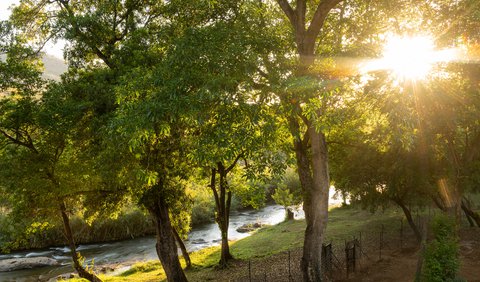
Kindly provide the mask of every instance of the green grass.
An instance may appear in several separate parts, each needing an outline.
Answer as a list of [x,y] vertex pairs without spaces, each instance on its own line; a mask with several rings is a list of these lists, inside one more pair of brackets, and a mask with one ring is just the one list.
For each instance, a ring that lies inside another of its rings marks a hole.
[[[231,243],[231,251],[233,256],[237,259],[245,260],[252,259],[259,259],[280,253],[289,250],[301,248],[303,244],[305,225],[305,220],[296,220],[262,228],[246,238]],[[378,212],[374,214],[360,209],[347,207],[332,209],[329,213],[329,222],[327,228],[326,241],[342,239],[357,235],[359,231],[369,230],[372,231],[378,230],[383,223],[386,228],[393,227],[398,227],[399,220],[403,214],[398,210],[394,209],[390,209],[384,212]],[[130,269],[123,273],[117,276],[99,275],[105,282],[127,281],[161,281],[166,279],[165,275],[158,261],[152,261],[136,264]],[[215,246],[192,253],[191,257],[193,268],[185,272],[191,281],[201,281],[200,277],[208,277],[210,273],[216,271],[214,267],[218,263],[220,256],[220,246]],[[69,281],[86,281],[79,279],[73,279]]]

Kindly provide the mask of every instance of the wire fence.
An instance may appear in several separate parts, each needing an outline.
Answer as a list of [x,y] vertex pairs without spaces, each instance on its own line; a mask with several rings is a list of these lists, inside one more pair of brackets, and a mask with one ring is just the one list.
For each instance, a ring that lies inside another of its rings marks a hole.
[[[371,267],[393,252],[414,250],[418,246],[418,242],[412,230],[405,219],[398,219],[385,224],[377,224],[357,233],[329,239],[322,245],[322,275],[324,275],[324,281],[330,281],[347,279],[363,268]],[[256,260],[251,260],[238,271],[243,272],[236,281],[241,282],[246,281],[250,282],[265,281],[286,281],[290,282],[297,281],[302,281],[302,273],[300,267],[300,263],[302,254],[301,250],[294,250],[285,252],[277,255],[276,260],[272,263]],[[434,215],[433,213],[423,214],[417,213],[413,215],[413,219],[419,230],[422,230]]]

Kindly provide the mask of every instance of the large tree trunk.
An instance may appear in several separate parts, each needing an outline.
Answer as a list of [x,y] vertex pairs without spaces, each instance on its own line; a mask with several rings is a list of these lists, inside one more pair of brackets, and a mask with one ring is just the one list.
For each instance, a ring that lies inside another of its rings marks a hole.
[[328,168],[327,149],[324,135],[315,131],[313,124],[309,129],[309,133],[311,145],[311,151],[312,185],[304,187],[304,205],[307,227],[305,232],[305,236],[302,261],[301,265],[304,278],[304,281],[321,281],[323,277],[321,273],[321,257],[322,245],[328,217],[328,209],[329,179]]
[[422,236],[420,231],[415,223],[411,214],[411,212],[401,199],[393,199],[394,202],[401,207],[403,211],[409,225],[414,233],[416,238],[418,242],[421,242],[422,240]]
[[[300,105],[296,104],[289,118],[290,130],[293,136],[299,176],[302,186],[304,198],[304,207],[307,227],[305,233],[305,238],[301,265],[304,281],[321,281],[321,251],[328,213],[328,201],[329,183],[327,149],[325,138],[322,132],[316,130],[315,125],[316,121],[303,115]],[[316,40],[328,14],[341,0],[323,0],[318,3],[314,13],[307,13],[308,7],[306,0],[297,0],[294,9],[287,0],[276,0],[287,17],[294,31],[297,50],[299,57],[299,64],[296,74],[300,76],[310,75],[310,68],[314,64]],[[302,140],[298,118],[301,118],[307,129]],[[313,16],[307,27],[306,15],[313,15]],[[324,114],[318,110],[317,116]],[[309,102],[307,97],[303,102]],[[283,101],[288,103],[291,101]]]
[[160,260],[169,282],[186,282],[187,280],[180,263],[177,248],[175,241],[174,232],[169,216],[169,210],[164,198],[154,199],[148,207],[149,211],[153,218],[156,230],[156,248],[157,254]]
[[189,254],[183,241],[179,234],[175,228],[173,228],[173,230],[174,236],[179,248],[180,248],[186,265],[186,269],[191,268],[191,260]]
[[69,248],[71,249],[71,253],[75,270],[76,270],[80,277],[88,280],[92,282],[101,282],[102,280],[100,279],[92,272],[87,271],[81,264],[79,260],[81,258],[80,254],[76,251],[76,247],[72,232],[68,215],[66,209],[65,203],[62,201],[60,204],[60,210],[64,226],[65,236],[68,242]]

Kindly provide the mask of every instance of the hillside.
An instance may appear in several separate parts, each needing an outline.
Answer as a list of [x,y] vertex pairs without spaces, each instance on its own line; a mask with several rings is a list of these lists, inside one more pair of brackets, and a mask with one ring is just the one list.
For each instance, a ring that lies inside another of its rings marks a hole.
[[[56,57],[48,54],[44,54],[42,57],[42,62],[43,60],[45,70],[44,73],[43,77],[47,79],[60,80],[60,75],[65,72],[67,71],[67,64],[63,60]],[[4,60],[5,59],[5,55],[0,55],[0,60]]]
[[44,78],[56,80],[59,80],[62,73],[66,72],[67,68],[66,64],[63,60],[48,54],[44,54],[42,58],[42,60],[44,64],[45,70],[44,74]]

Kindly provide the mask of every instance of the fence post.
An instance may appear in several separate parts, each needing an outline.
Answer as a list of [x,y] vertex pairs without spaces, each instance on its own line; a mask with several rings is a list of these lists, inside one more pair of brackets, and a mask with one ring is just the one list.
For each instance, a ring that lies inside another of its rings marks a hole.
[[381,227],[380,236],[379,251],[379,260],[381,260],[382,252],[383,242],[383,238],[384,226],[382,223]]
[[288,254],[288,267],[289,281],[292,281],[291,268],[291,254],[289,249]]
[[347,280],[349,277],[349,264],[348,257],[349,259],[348,254],[347,243],[346,239],[344,240],[345,246],[345,264],[346,268]]
[[362,256],[362,233],[360,230],[359,235],[359,249],[360,247],[359,253],[359,257],[361,260]]
[[249,277],[249,281],[251,282],[252,281],[251,272],[251,263],[250,259],[248,263]]
[[401,218],[400,234],[400,248],[402,251],[403,247],[403,218]]

